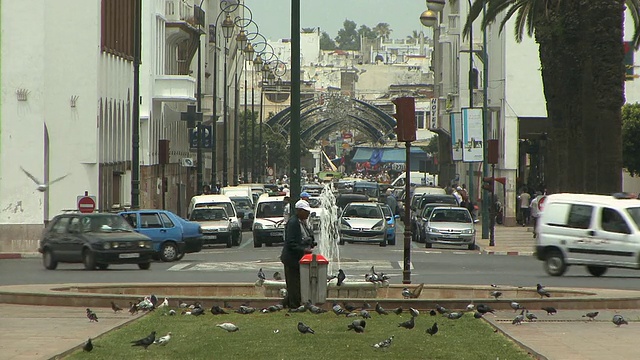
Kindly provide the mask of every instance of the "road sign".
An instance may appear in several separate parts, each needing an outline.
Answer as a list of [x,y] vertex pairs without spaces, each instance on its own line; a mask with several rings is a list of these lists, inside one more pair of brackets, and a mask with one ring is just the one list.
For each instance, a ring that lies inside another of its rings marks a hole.
[[[206,125],[200,125],[202,132],[202,149],[212,149],[212,126]],[[189,135],[190,147],[193,149],[197,149],[197,128],[192,128],[194,129],[189,129]]]
[[95,211],[96,205],[96,197],[94,196],[78,196],[77,199],[77,207],[79,212],[84,213],[92,213]]

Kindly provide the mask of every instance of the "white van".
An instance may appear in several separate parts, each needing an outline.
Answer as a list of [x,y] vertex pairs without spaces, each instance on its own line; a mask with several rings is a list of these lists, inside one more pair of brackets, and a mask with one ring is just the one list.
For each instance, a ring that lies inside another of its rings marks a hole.
[[227,212],[231,221],[231,226],[233,242],[234,247],[240,245],[242,238],[241,218],[245,215],[238,212],[228,195],[198,195],[193,197],[190,202],[187,214],[188,219],[194,208],[205,207],[223,207]]
[[284,211],[287,204],[285,201],[285,196],[279,195],[262,194],[257,203],[255,209],[255,214],[253,226],[253,239],[254,247],[262,247],[262,245],[271,246],[275,243],[280,243],[284,242],[284,234],[286,223],[284,216]]
[[[438,181],[437,175],[432,175],[428,173],[417,172],[411,171],[410,176],[411,186],[437,186],[437,179]],[[396,187],[401,187],[405,185],[406,173],[402,172],[391,184],[391,186]]]
[[549,195],[544,202],[544,206],[536,227],[537,235],[536,256],[538,260],[544,261],[544,268],[549,275],[562,276],[570,265],[584,265],[592,276],[601,276],[611,267],[640,269],[640,200],[601,195],[573,194],[566,193]]
[[231,197],[237,196],[238,197],[249,197],[253,203],[252,192],[252,191],[250,187],[242,186],[232,186],[230,187],[223,187],[220,192],[223,196],[224,195]]

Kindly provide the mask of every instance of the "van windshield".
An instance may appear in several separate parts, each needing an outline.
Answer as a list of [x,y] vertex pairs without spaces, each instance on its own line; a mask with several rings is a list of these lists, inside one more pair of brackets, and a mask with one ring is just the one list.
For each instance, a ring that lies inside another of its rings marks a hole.
[[235,212],[234,208],[231,202],[208,202],[204,203],[199,203],[195,204],[195,208],[210,207],[223,207],[229,215],[234,217],[237,216]]
[[635,224],[636,228],[640,230],[640,207],[634,207],[630,208],[625,208],[626,211],[633,220],[634,224]]

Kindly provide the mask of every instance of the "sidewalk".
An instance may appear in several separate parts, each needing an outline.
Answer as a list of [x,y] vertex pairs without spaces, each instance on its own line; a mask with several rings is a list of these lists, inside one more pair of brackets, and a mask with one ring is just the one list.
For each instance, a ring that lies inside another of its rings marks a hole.
[[501,225],[496,225],[494,233],[494,246],[490,246],[490,239],[482,239],[482,226],[479,222],[476,226],[476,243],[482,253],[498,255],[511,255],[532,256],[535,250],[536,240],[533,236],[533,228],[520,226],[508,227]]

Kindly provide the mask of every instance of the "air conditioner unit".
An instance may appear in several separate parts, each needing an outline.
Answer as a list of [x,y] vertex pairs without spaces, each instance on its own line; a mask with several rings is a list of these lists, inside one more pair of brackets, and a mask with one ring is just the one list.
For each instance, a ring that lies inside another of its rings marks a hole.
[[195,165],[194,160],[191,158],[182,158],[181,161],[181,165],[184,167],[194,167]]

